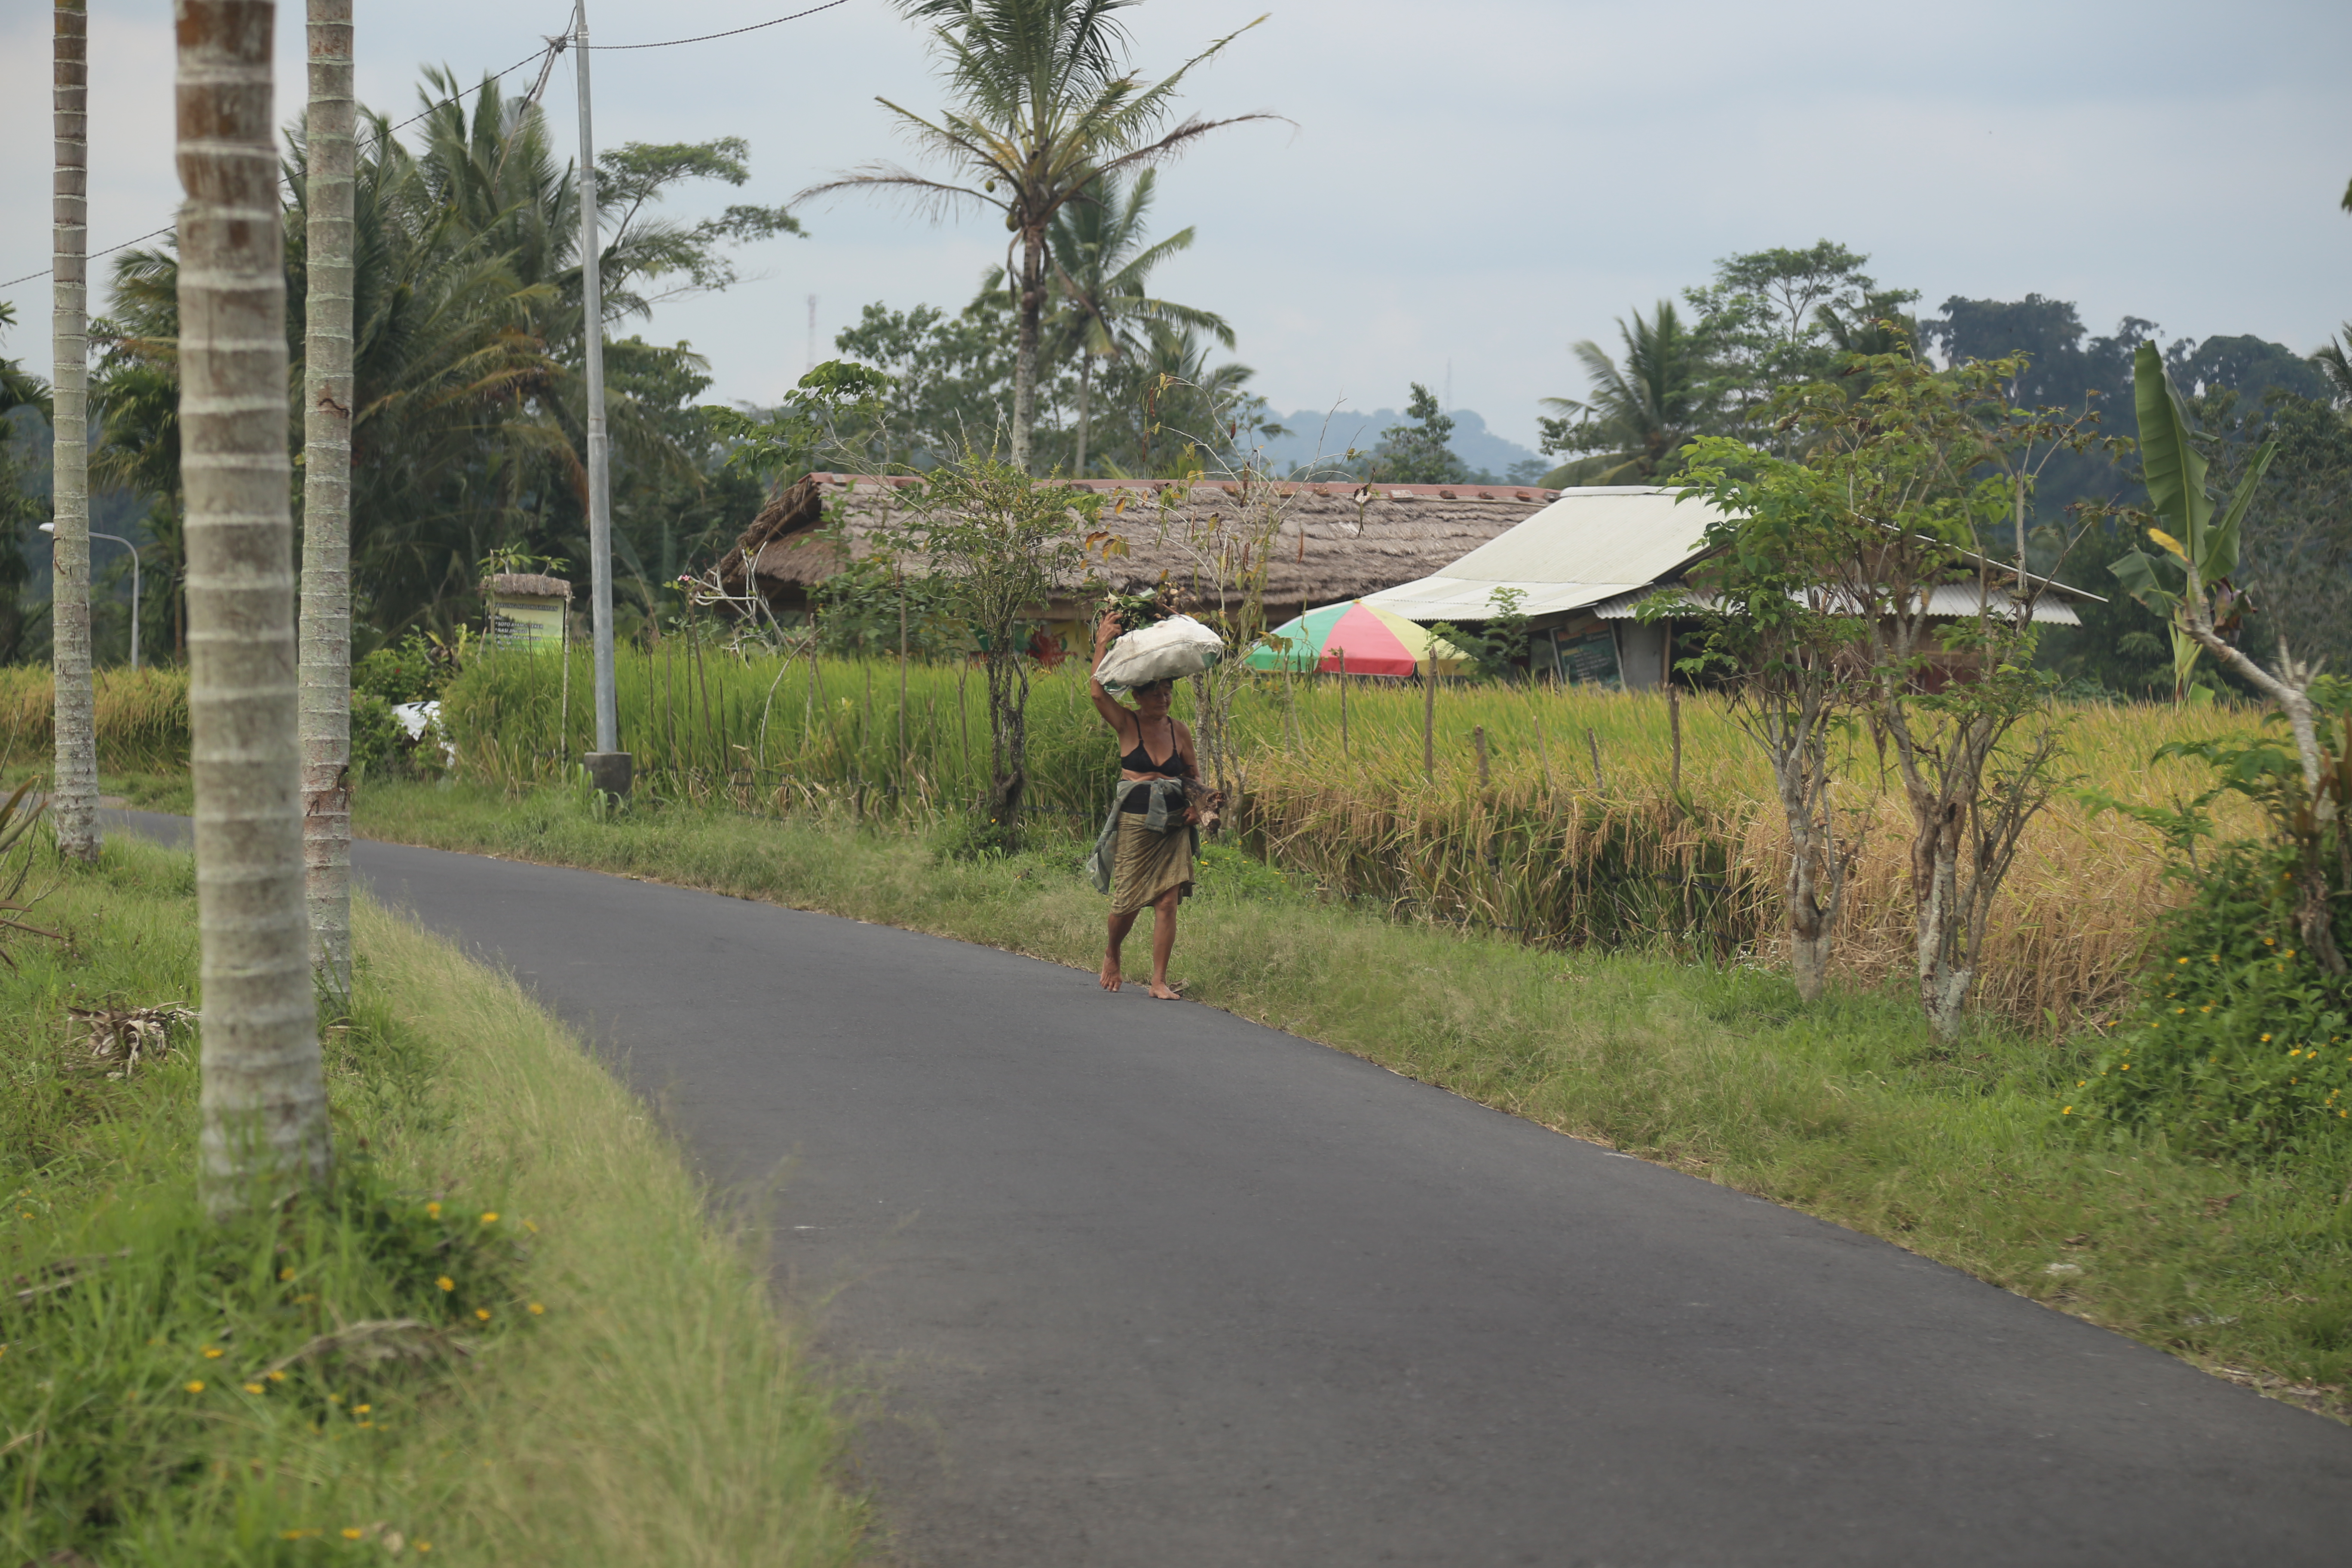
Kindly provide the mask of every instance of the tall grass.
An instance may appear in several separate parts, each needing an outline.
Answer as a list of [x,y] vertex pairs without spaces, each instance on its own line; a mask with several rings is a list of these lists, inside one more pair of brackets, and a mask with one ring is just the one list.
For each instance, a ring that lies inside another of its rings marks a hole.
[[[180,668],[142,669],[109,668],[95,672],[97,736],[100,768],[110,773],[148,773],[184,771],[187,764],[189,738],[186,671]],[[53,746],[54,682],[47,667],[0,667],[0,767],[49,755]]]
[[[1595,689],[1442,685],[1431,715],[1419,687],[1270,675],[1244,689],[1234,710],[1237,832],[1275,864],[1309,875],[1327,895],[1374,904],[1398,915],[1506,932],[1544,945],[1657,942],[1713,953],[1774,952],[1786,839],[1762,757],[1717,700],[1691,695],[1681,701],[1679,765],[1665,698]],[[625,652],[616,664],[623,740],[656,795],[766,813],[843,806],[858,818],[924,821],[967,809],[983,796],[987,764],[986,702],[976,673],[919,663],[903,672],[894,660],[743,658],[673,641],[662,652]],[[2143,956],[2150,913],[2176,900],[2153,844],[2120,818],[2095,816],[2069,794],[2035,821],[1992,919],[1979,995],[1984,1005],[2027,1026],[2061,1031],[2116,1006]],[[562,660],[547,655],[481,659],[451,688],[446,713],[463,774],[519,791],[561,776],[587,738],[587,659],[574,653],[567,704]],[[1839,966],[1848,980],[1871,984],[1908,973],[1912,947],[1907,808],[1886,763],[1858,732],[1842,762],[1837,809],[1864,842],[1841,924]],[[2254,721],[2245,710],[2088,704],[2061,710],[2072,772],[2115,795],[2154,805],[2187,796],[2201,784],[2195,764],[2148,760],[2167,742],[2215,736]],[[1087,700],[1083,668],[1033,672],[1029,755],[1032,811],[1072,829],[1091,825],[1115,773],[1109,740]],[[1425,722],[1434,764],[1423,772]],[[1484,778],[1473,736],[1485,736]]]
[[[354,1005],[324,1039],[340,1157],[338,1201],[292,1203],[224,1226],[203,1220],[194,1195],[198,1060],[192,1037],[113,1072],[69,1032],[67,1005],[197,1003],[193,861],[125,836],[110,837],[97,867],[59,867],[40,915],[71,942],[20,942],[0,986],[0,1561],[289,1568],[365,1555],[508,1564],[838,1563],[855,1559],[863,1515],[825,1479],[842,1434],[824,1397],[803,1374],[755,1258],[710,1229],[702,1189],[643,1106],[520,990],[416,927],[362,902]],[[370,1337],[404,1318],[427,1326]]]

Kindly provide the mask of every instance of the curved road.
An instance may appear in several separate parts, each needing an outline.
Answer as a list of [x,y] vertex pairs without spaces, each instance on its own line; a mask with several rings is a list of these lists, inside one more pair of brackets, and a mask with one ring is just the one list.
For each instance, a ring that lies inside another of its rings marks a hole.
[[877,1392],[858,1452],[900,1561],[928,1568],[1416,1564],[2342,1564],[2352,1560],[2352,1430],[2209,1378],[2172,1359],[1861,1235],[1540,1129],[1313,1044],[1206,1008],[1099,994],[1088,973],[902,931],[585,872],[368,843],[353,858],[377,895],[507,965],[664,1102],[714,1180],[756,1188],[783,1171],[777,1268],[844,1379]]

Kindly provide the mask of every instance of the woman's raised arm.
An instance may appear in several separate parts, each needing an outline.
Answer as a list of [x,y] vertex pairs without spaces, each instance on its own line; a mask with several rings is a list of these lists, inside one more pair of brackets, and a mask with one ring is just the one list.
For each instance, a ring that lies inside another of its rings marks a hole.
[[[1129,710],[1116,700],[1090,672],[1089,695],[1095,708],[1118,736],[1123,740]],[[1099,668],[1103,656],[1118,634],[1116,618],[1107,613],[1097,625],[1091,670]]]

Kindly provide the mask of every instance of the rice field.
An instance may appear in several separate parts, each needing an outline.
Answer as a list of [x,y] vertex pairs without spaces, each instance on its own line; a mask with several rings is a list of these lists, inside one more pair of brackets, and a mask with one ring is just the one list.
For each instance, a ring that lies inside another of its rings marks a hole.
[[[1330,895],[1408,918],[1496,930],[1541,945],[1654,943],[1720,960],[1773,960],[1784,838],[1762,757],[1712,699],[1685,696],[1675,721],[1663,695],[1442,683],[1434,696],[1394,683],[1267,675],[1244,689],[1234,709],[1234,828],[1252,848]],[[928,820],[966,809],[983,793],[988,753],[984,687],[977,669],[875,660],[742,658],[672,641],[659,651],[625,651],[615,667],[622,740],[653,794],[766,813],[844,809],[861,819]],[[2032,1028],[2062,1033],[2117,1005],[2144,953],[2152,913],[2176,899],[2155,845],[2132,823],[2095,815],[2069,790],[2035,822],[1991,919],[1979,1002]],[[555,656],[499,656],[478,662],[451,689],[446,716],[462,773],[518,791],[560,776],[589,739],[586,655],[575,652],[569,678]],[[1857,736],[1843,761],[1837,806],[1864,835],[1840,931],[1839,968],[1852,984],[1877,984],[1911,972],[1906,807],[1878,754]],[[2149,762],[2162,744],[2251,728],[2250,710],[2079,704],[2060,712],[2075,781],[2149,804],[2168,804],[2202,787],[2198,764]],[[1034,816],[1083,833],[1098,820],[1113,774],[1109,742],[1087,701],[1080,667],[1032,672],[1029,805]],[[1194,719],[1189,687],[1176,712]]]
[[[100,768],[111,773],[163,773],[185,771],[189,743],[186,670],[152,668],[134,672],[122,668],[96,670],[94,680]],[[0,667],[0,769],[23,765],[51,752],[55,695],[51,672],[47,667]]]
[[[1268,674],[1244,687],[1234,711],[1233,828],[1248,847],[1325,893],[1404,918],[1505,931],[1536,945],[1656,944],[1719,961],[1774,961],[1785,841],[1762,757],[1712,699],[1688,695],[1679,703],[1680,743],[1664,698],[1579,687],[1527,689],[1442,682],[1431,705],[1418,686]],[[654,650],[623,649],[615,667],[622,742],[650,795],[769,815],[814,810],[878,822],[927,823],[965,811],[983,796],[989,752],[984,683],[978,668],[878,660],[745,658],[673,637]],[[1979,999],[2022,1026],[2054,1034],[2105,1016],[2119,1003],[2144,952],[2152,914],[2178,898],[2150,837],[2116,816],[2096,816],[2069,789],[2033,825],[1991,921]],[[448,692],[444,719],[462,775],[520,792],[565,777],[592,738],[589,657],[576,648],[569,662],[551,654],[492,654],[475,662]],[[1879,755],[1858,736],[1843,759],[1837,808],[1864,837],[1839,932],[1839,968],[1850,984],[1878,984],[1911,973],[1906,808]],[[2061,710],[2074,780],[2149,805],[2186,798],[2203,784],[2199,764],[2149,761],[2162,744],[2252,729],[2251,709],[2084,704]],[[1028,806],[1034,820],[1090,836],[1114,776],[1109,742],[1087,699],[1082,668],[1031,671]],[[99,671],[100,765],[110,773],[167,773],[185,767],[188,710],[184,670]],[[22,765],[49,749],[51,690],[47,669],[0,669],[0,766]],[[1178,698],[1179,717],[1196,719],[1190,686]],[[2252,832],[2251,814],[2226,826]]]

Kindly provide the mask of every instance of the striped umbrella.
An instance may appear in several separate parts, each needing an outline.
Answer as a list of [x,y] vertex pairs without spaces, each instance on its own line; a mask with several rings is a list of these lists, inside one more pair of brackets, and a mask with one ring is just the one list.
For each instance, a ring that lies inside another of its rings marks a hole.
[[1276,628],[1246,658],[1252,668],[1266,670],[1319,671],[1354,675],[1402,676],[1429,673],[1433,659],[1438,674],[1457,672],[1465,661],[1458,651],[1417,624],[1359,600],[1317,608]]

